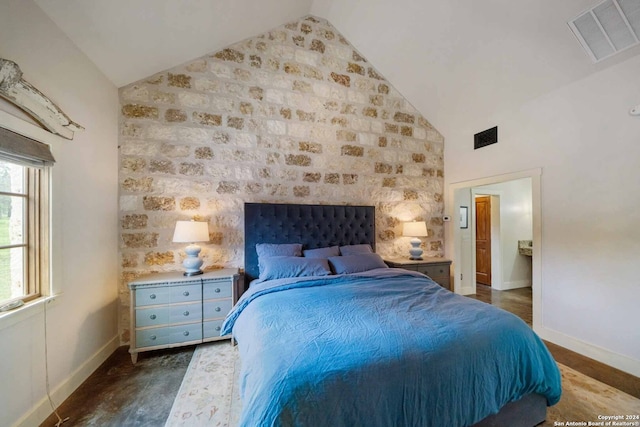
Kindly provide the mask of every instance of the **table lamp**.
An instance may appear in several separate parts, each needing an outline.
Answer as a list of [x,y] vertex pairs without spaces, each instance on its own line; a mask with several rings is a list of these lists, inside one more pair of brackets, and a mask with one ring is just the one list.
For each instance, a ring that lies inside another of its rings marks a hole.
[[410,242],[412,246],[410,250],[410,260],[420,260],[424,259],[421,256],[423,251],[420,247],[422,241],[418,238],[428,236],[426,225],[425,221],[415,221],[411,222],[407,222],[403,224],[403,236],[413,237]]
[[209,241],[208,222],[192,221],[177,221],[172,241],[178,243],[191,243],[185,249],[187,256],[182,263],[185,269],[184,276],[194,276],[204,273],[200,268],[204,261],[198,256],[201,250],[200,245],[194,244],[197,242],[205,242]]

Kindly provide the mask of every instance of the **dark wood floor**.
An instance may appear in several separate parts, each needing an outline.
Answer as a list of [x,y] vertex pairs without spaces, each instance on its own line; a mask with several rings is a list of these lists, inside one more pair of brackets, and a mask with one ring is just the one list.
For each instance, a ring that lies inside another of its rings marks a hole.
[[[132,364],[126,347],[121,347],[68,398],[60,407],[58,412],[62,418],[70,417],[62,426],[98,426],[102,427],[139,426],[163,426],[171,408],[194,350],[193,346],[169,350],[141,353],[137,365]],[[553,344],[545,342],[547,346],[557,361],[582,373],[636,397],[640,399],[640,379]],[[479,285],[476,294],[469,297],[494,305],[518,315],[530,325],[532,321],[531,298],[531,288],[526,288],[507,291],[496,291],[487,286]],[[52,414],[40,427],[52,427],[56,425],[57,417]]]
[[530,326],[532,325],[532,288],[523,288],[504,291],[498,291],[489,286],[481,284],[476,284],[476,295],[468,295],[468,297],[493,305],[515,314],[521,318]]
[[[80,426],[111,427],[135,426],[150,427],[164,426],[196,346],[150,352],[140,354],[137,364],[133,365],[127,348],[123,346],[117,349],[60,407],[57,412],[62,419],[69,418],[61,427]],[[55,414],[51,414],[40,427],[53,427],[59,421]]]
[[[553,355],[555,360],[601,382],[605,383],[635,397],[640,398],[640,379],[624,372],[549,342],[545,341],[547,347]],[[520,316],[530,327],[532,324],[532,288],[523,288],[504,291],[497,291],[486,285],[476,284],[476,294],[468,297],[488,303]]]

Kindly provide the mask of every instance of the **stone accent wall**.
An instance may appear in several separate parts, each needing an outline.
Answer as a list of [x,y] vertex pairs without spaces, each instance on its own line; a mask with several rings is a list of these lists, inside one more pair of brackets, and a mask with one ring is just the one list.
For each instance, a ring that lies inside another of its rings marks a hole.
[[121,89],[120,166],[121,281],[121,340],[129,340],[129,298],[127,282],[146,272],[180,270],[184,245],[171,243],[175,221],[194,218],[210,222],[211,243],[203,245],[204,267],[243,267],[243,202],[376,205],[377,251],[383,255],[396,256],[408,254],[409,238],[401,237],[403,220],[427,220],[430,237],[422,238],[426,256],[443,256],[443,137],[327,21],[309,16]]

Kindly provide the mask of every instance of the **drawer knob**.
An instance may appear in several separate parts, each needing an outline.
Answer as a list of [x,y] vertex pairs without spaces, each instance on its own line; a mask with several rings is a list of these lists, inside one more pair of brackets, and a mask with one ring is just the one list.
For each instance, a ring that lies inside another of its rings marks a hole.
[[220,288],[216,288],[214,292],[216,293],[220,293],[221,291],[221,289]]
[[183,334],[184,336],[188,336],[189,335],[189,331],[184,331]]
[[184,296],[188,296],[191,294],[187,291],[184,291],[183,294]]
[[216,312],[220,312],[221,310],[221,308],[220,307],[216,307],[215,310]]
[[156,299],[156,294],[151,294],[150,297],[150,299]]
[[150,335],[150,339],[153,340],[151,341],[156,340],[157,336],[156,338],[156,335],[152,335],[151,337]]
[[218,325],[215,329],[216,331],[220,331],[221,329],[220,325],[219,327]]
[[150,319],[153,320],[157,319],[156,318],[156,316],[157,315],[154,314],[150,315]]
[[189,316],[190,312],[189,314],[189,311],[184,311],[183,315],[185,316]]

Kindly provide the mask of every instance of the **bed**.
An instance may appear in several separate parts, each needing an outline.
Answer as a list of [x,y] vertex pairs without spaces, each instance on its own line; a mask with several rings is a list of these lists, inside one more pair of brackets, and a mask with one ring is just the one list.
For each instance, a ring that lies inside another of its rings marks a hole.
[[[241,359],[240,390],[243,405],[240,426],[533,426],[545,421],[546,407],[558,402],[561,394],[560,374],[555,362],[542,342],[525,323],[514,315],[480,302],[447,291],[420,273],[386,267],[375,253],[375,209],[370,206],[256,204],[248,203],[245,207],[245,283],[251,283],[225,320],[222,333],[232,333],[238,344]],[[288,253],[299,244],[304,256]]]

